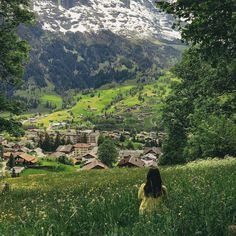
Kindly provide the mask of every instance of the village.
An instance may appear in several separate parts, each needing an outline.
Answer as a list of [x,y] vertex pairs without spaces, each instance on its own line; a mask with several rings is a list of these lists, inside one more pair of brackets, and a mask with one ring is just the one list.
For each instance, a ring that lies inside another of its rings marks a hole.
[[[70,165],[76,167],[76,171],[99,169],[108,169],[109,167],[99,159],[98,150],[102,139],[109,139],[115,143],[118,155],[116,162],[113,164],[112,168],[122,168],[126,167],[130,168],[134,167],[138,168],[147,167],[154,167],[158,165],[158,161],[161,153],[160,143],[163,137],[163,133],[149,132],[134,133],[127,131],[121,131],[117,130],[111,131],[85,130],[53,130],[47,131],[40,129],[28,129],[26,132],[24,137],[17,141],[11,142],[1,136],[0,139],[0,152],[2,169],[0,173],[1,176],[6,175],[13,177],[20,176],[25,170],[30,169],[39,170],[48,168],[43,163],[47,162],[58,163],[65,165]],[[51,147],[48,145],[51,140]]]

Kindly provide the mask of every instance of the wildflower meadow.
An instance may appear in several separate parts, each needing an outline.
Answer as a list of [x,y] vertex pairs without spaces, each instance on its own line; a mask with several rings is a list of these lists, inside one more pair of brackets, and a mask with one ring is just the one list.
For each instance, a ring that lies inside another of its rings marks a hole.
[[10,184],[10,190],[0,196],[0,236],[25,236],[29,235],[36,236],[59,236],[94,235],[98,236],[147,235],[162,235],[171,236],[186,235],[216,236],[228,235],[228,228],[236,222],[236,159],[201,161],[190,163],[184,166],[166,167],[160,168],[164,183],[168,189],[168,196],[165,203],[166,211],[152,216],[139,216],[138,210],[140,202],[137,197],[138,188],[145,180],[148,169],[117,169],[86,171],[71,173],[56,173],[26,176],[17,178],[4,180]]

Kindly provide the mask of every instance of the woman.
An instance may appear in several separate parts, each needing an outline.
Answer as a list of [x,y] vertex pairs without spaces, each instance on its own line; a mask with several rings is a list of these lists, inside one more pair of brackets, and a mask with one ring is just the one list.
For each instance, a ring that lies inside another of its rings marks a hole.
[[167,196],[167,189],[163,184],[162,186],[162,181],[160,173],[158,169],[157,168],[153,168],[151,169],[150,169],[147,175],[147,179],[146,183],[142,184],[139,190],[138,194],[138,198],[142,200],[139,210],[139,214],[142,215],[146,213],[150,214],[154,211],[161,211],[162,207],[163,197]]

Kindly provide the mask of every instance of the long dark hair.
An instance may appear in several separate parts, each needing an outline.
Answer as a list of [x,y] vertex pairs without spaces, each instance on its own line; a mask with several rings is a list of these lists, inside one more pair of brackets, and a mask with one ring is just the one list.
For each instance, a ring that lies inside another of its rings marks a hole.
[[151,168],[148,173],[147,175],[147,179],[146,183],[144,187],[144,193],[146,197],[152,197],[156,198],[162,195],[162,181],[159,169],[157,168]]

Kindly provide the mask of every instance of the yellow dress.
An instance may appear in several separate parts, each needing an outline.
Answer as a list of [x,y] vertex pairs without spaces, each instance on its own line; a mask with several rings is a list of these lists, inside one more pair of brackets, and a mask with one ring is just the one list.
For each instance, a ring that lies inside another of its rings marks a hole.
[[162,186],[162,190],[163,194],[160,197],[156,198],[150,197],[146,197],[144,193],[144,188],[145,184],[142,184],[138,192],[138,198],[142,201],[140,205],[139,212],[140,215],[142,215],[145,213],[149,214],[153,212],[154,211],[158,212],[161,211],[162,208],[163,198],[167,193],[167,189],[163,184]]

